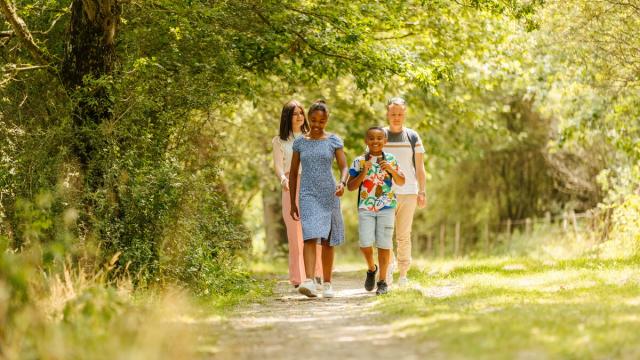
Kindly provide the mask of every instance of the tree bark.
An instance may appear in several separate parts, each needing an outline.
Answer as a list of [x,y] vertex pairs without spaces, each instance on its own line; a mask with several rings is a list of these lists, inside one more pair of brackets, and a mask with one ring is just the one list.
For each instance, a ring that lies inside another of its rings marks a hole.
[[69,37],[66,46],[61,75],[64,83],[68,89],[73,90],[78,86],[82,86],[84,77],[88,75],[94,78],[113,73],[116,61],[115,39],[120,19],[121,8],[117,0],[74,0],[71,9],[71,18],[68,33]]
[[282,216],[281,195],[278,191],[273,191],[266,188],[262,190],[263,206],[263,212],[265,235],[265,240],[266,250],[268,255],[275,255],[279,246],[287,242],[287,235]]
[[[102,139],[97,132],[101,123],[111,117],[113,106],[107,81],[98,81],[114,72],[117,60],[115,44],[115,38],[120,20],[121,6],[117,0],[73,0],[71,8],[71,15],[64,57],[61,69],[61,78],[65,86],[77,101],[77,105],[73,113],[75,142],[72,146],[72,150],[78,159],[82,168],[85,172],[90,171],[90,164],[97,156],[100,148],[99,143]],[[97,166],[94,174],[87,174],[87,178],[91,181],[101,182],[100,170]],[[91,187],[99,186],[98,182]]]

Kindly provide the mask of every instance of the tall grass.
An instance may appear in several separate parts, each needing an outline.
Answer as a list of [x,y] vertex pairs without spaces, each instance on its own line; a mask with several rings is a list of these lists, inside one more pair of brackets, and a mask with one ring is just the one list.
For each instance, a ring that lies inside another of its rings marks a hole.
[[188,330],[174,320],[186,312],[192,311],[188,296],[181,291],[164,291],[153,296],[134,292],[130,279],[124,277],[114,282],[106,282],[106,273],[91,274],[65,263],[60,273],[45,273],[30,265],[27,256],[10,251],[5,245],[0,256],[0,357],[8,359],[90,359],[135,358],[188,358],[192,356],[194,339]]

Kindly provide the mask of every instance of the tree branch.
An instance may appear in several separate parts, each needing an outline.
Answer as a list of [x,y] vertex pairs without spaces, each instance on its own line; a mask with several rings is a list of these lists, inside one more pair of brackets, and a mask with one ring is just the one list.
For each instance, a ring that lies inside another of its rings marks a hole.
[[34,31],[31,33],[36,34],[41,34],[45,35],[49,33],[54,27],[59,20],[65,15],[68,13],[62,13],[54,19],[49,28],[45,31]]
[[[7,84],[16,79],[18,73],[28,71],[34,70],[45,69],[49,68],[49,65],[28,65],[20,66],[16,64],[7,64],[1,68],[2,74],[2,78],[0,78],[0,88]],[[23,105],[21,103],[20,107]]]
[[19,17],[11,0],[0,0],[0,10],[6,19],[10,24],[15,34],[26,47],[36,61],[44,65],[49,64],[49,57],[43,50],[38,47],[24,21]]
[[629,7],[639,13],[640,13],[640,4],[636,4],[630,1],[621,1],[607,0],[606,2],[610,3],[608,4],[618,5],[624,7]]
[[[341,54],[328,52],[318,48],[308,41],[301,33],[296,31],[290,30],[295,36],[312,50],[318,53],[322,54],[326,56],[348,60],[354,60],[353,57],[346,56]],[[254,7],[254,12],[263,23],[275,30],[276,29],[272,24],[258,9]]]
[[392,36],[384,37],[385,36],[379,37],[374,37],[374,40],[378,41],[393,40],[397,40],[413,36],[418,34],[411,32],[405,34]]
[[318,14],[313,12],[309,12],[289,6],[283,5],[284,8],[289,10],[306,16],[315,18],[323,22],[327,21],[331,24],[337,29],[344,34],[348,34],[347,33],[348,24],[343,21],[342,22],[335,18],[322,14]]
[[19,67],[15,64],[11,64],[4,67],[2,71],[10,73],[15,73],[25,71],[41,69],[47,68],[50,66],[46,65],[28,65],[20,67]]

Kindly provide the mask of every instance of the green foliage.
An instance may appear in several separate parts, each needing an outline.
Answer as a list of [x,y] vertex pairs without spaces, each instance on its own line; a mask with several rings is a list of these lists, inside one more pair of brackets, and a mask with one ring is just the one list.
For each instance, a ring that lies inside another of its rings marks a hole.
[[[375,3],[363,2],[200,2],[150,1],[124,5],[116,50],[119,57],[115,71],[101,78],[85,77],[79,89],[68,89],[54,76],[66,47],[65,24],[69,24],[69,2],[36,3],[23,1],[16,4],[20,15],[34,32],[37,42],[53,61],[48,68],[9,72],[0,90],[3,106],[2,135],[12,146],[3,149],[2,166],[9,170],[10,177],[3,174],[2,198],[3,228],[18,247],[24,239],[18,228],[19,219],[31,216],[27,208],[20,214],[17,199],[32,199],[40,192],[47,193],[58,187],[67,187],[53,212],[59,215],[68,207],[78,211],[78,226],[71,232],[80,241],[97,245],[103,262],[120,253],[116,266],[135,275],[141,284],[162,277],[159,269],[170,264],[169,274],[184,274],[182,265],[192,269],[194,261],[215,263],[218,256],[232,258],[235,251],[248,244],[227,196],[202,195],[225,192],[216,174],[219,158],[210,154],[200,158],[205,135],[215,137],[210,150],[224,151],[222,134],[215,131],[200,132],[204,127],[217,125],[212,113],[263,93],[270,82],[311,83],[350,74],[359,88],[365,88],[392,75],[418,68],[421,59],[411,57],[403,44],[384,41],[423,27],[438,27],[438,23],[413,23],[420,13],[457,6],[438,2],[424,9],[422,3],[404,2]],[[33,61],[15,36],[4,37],[0,53],[14,65]],[[170,241],[188,243],[191,254],[162,247],[177,223],[181,237]],[[433,83],[440,75],[439,64],[415,72],[420,83]],[[41,237],[56,238],[55,228],[38,229]],[[92,114],[101,114],[98,118],[84,119]],[[49,32],[35,32],[50,27]]]
[[[177,282],[190,285],[199,296],[245,289],[252,282],[236,265],[238,255],[249,247],[249,235],[239,219],[256,194],[271,193],[278,188],[270,166],[271,139],[276,133],[281,104],[294,97],[307,104],[319,96],[328,99],[332,112],[329,130],[344,137],[349,160],[362,152],[362,131],[370,125],[385,123],[383,101],[391,95],[404,95],[409,102],[408,125],[419,131],[427,148],[429,209],[416,216],[414,233],[423,237],[442,222],[463,221],[463,234],[478,242],[484,224],[540,216],[548,210],[555,215],[568,208],[584,210],[598,203],[621,204],[614,233],[634,238],[632,197],[627,199],[637,188],[638,129],[637,63],[637,8],[616,2],[468,1],[189,1],[154,0],[125,3],[117,36],[117,64],[115,72],[100,78],[85,77],[79,89],[66,89],[57,76],[67,43],[70,1],[16,1],[18,12],[32,31],[37,45],[54,60],[43,68],[23,69],[36,62],[16,36],[0,37],[0,54],[6,62],[0,82],[0,231],[15,249],[42,249],[46,267],[55,268],[66,257],[90,259],[95,270],[114,260],[113,278],[129,273],[138,285]],[[78,121],[80,106],[88,113],[108,112],[106,118]],[[0,31],[10,31],[9,23],[2,22]],[[353,228],[356,221],[347,214],[347,224]]]
[[90,336],[98,338],[108,335],[104,324],[112,322],[116,317],[122,314],[126,303],[118,295],[113,288],[94,287],[86,290],[75,298],[65,304],[62,314],[62,321],[68,325],[74,326],[83,329],[77,334],[90,334]]
[[0,334],[0,341],[5,335],[6,328],[14,324],[15,319],[15,315],[28,304],[29,298],[29,290],[28,281],[29,277],[33,276],[32,269],[26,266],[24,259],[16,255],[10,250],[8,240],[4,237],[0,237],[0,299],[2,306],[0,309],[0,323],[1,327]]
[[600,245],[599,249],[602,256],[607,258],[636,257],[640,254],[640,194],[633,194],[626,197],[624,201],[613,209],[612,228],[608,235],[608,241]]

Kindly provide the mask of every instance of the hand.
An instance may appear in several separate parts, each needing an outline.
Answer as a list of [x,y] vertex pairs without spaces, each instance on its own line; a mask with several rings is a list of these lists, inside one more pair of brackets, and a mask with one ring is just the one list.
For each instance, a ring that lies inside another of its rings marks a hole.
[[389,172],[393,172],[393,168],[392,168],[391,164],[390,164],[386,161],[385,160],[381,160],[379,163],[379,164],[384,171]]
[[423,193],[419,193],[417,199],[417,207],[421,209],[426,207],[427,203],[426,196],[427,195]]
[[298,209],[297,205],[293,204],[291,208],[290,214],[293,220],[298,221],[300,218]]
[[281,182],[282,190],[286,192],[289,192],[289,180],[285,178]]
[[364,164],[362,171],[365,173],[363,174],[367,174],[367,172],[371,169],[372,165],[372,162],[370,161],[365,161]]
[[341,182],[336,185],[336,190],[335,195],[339,197],[341,197],[344,193],[344,186],[342,182]]

